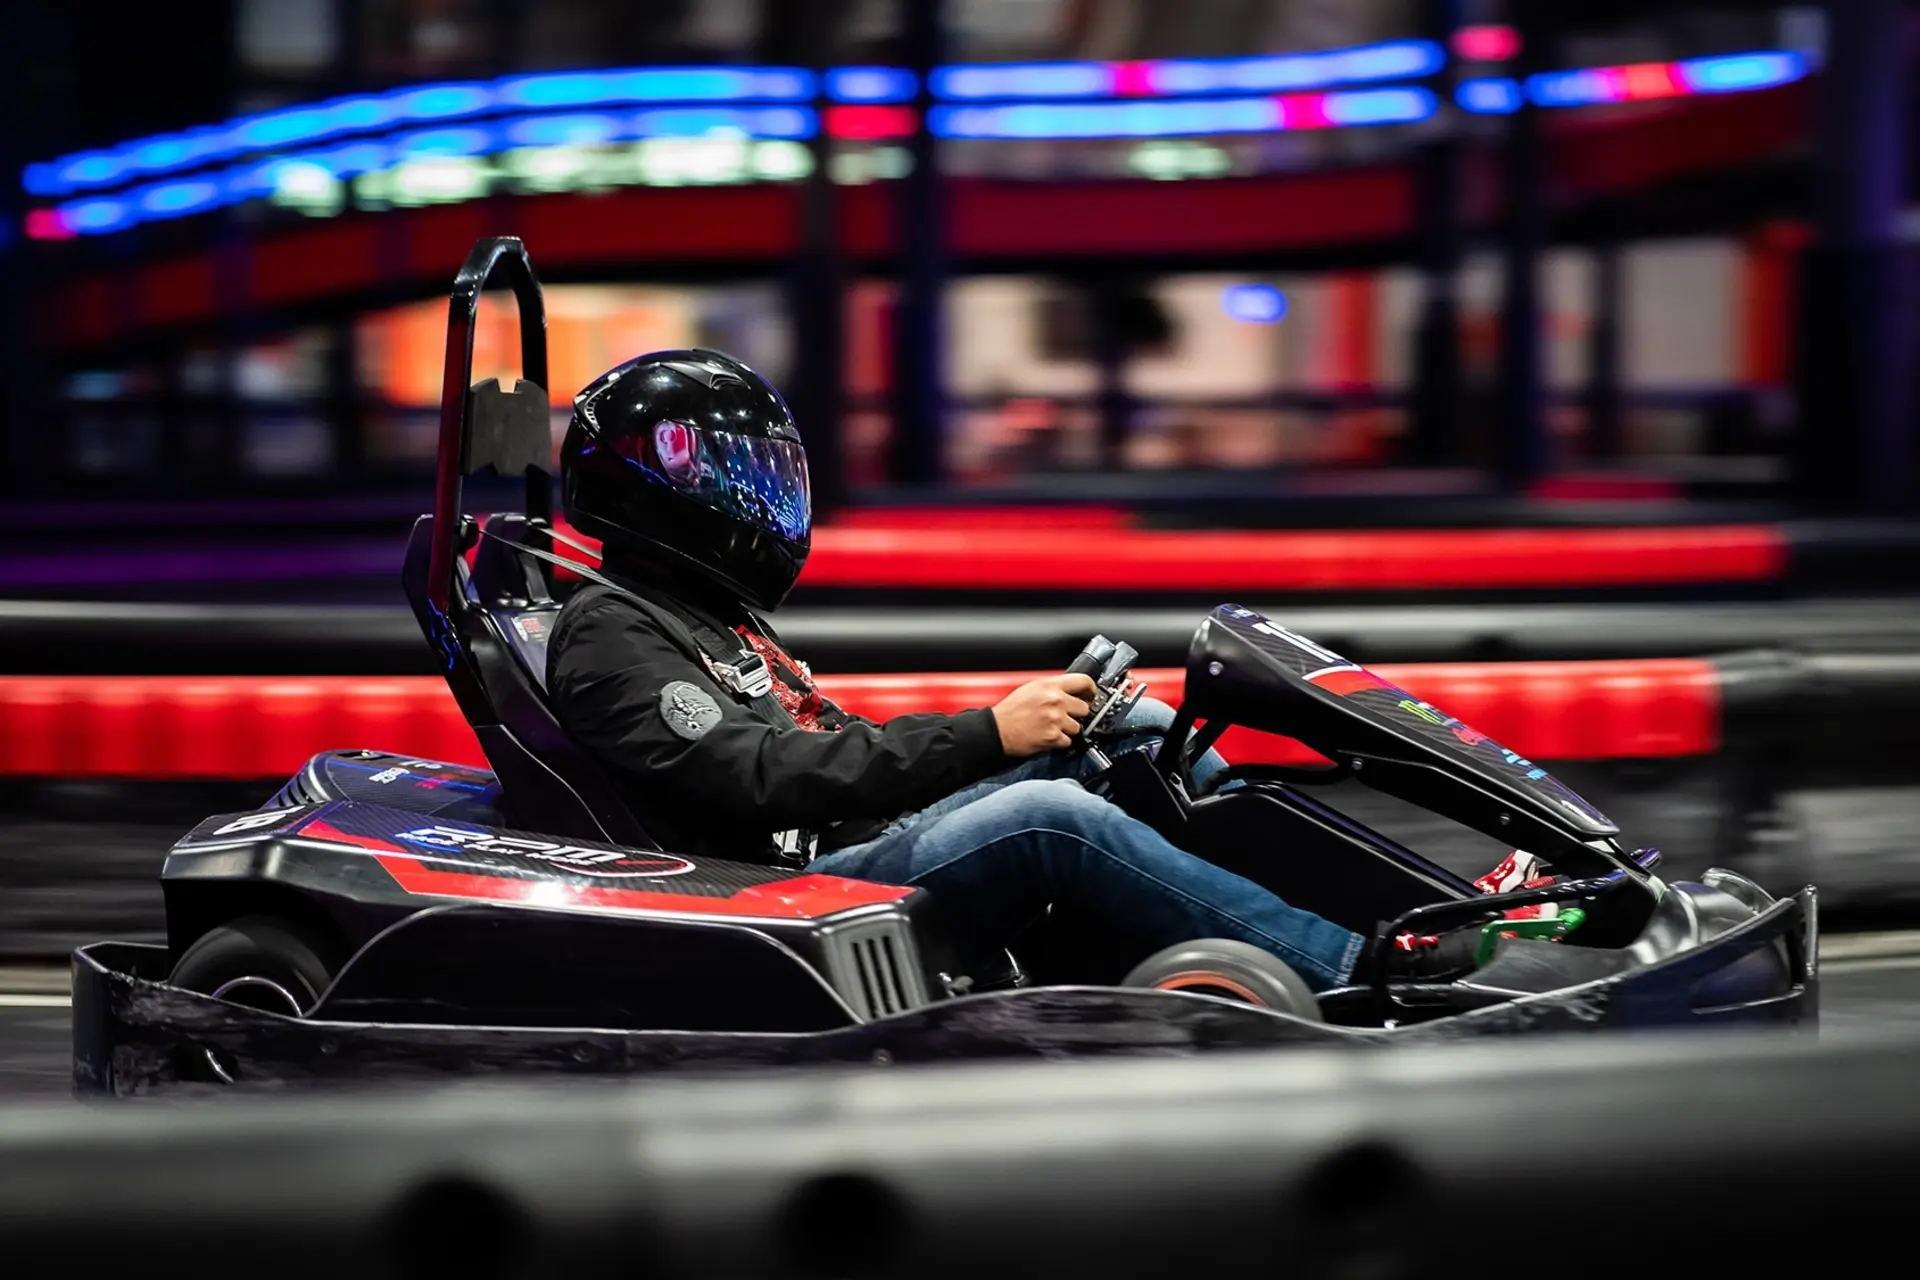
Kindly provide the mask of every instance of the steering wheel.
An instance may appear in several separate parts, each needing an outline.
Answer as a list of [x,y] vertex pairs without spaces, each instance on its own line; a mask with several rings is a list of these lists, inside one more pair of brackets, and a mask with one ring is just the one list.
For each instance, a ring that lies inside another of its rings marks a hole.
[[1089,715],[1068,751],[1075,754],[1091,750],[1092,737],[1104,727],[1119,723],[1144,694],[1145,685],[1130,680],[1132,667],[1140,655],[1132,646],[1096,634],[1066,669],[1067,674],[1082,674],[1093,678],[1096,688]]

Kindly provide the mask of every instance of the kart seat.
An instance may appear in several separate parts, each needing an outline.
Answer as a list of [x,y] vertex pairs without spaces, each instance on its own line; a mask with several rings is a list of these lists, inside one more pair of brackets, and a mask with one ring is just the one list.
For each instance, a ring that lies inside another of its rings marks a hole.
[[487,535],[479,539],[470,578],[475,599],[494,621],[525,674],[545,699],[548,641],[562,605],[552,598],[540,561],[516,550],[523,545],[545,550],[543,543],[530,537],[534,532],[533,522],[520,513],[498,513],[486,518],[483,525]]
[[[659,849],[618,789],[590,755],[570,739],[556,719],[546,698],[546,650],[561,604],[553,599],[538,561],[515,550],[521,544],[546,549],[535,523],[518,512],[487,516],[471,569],[456,559],[456,587],[467,604],[458,634],[434,641],[440,645],[457,644],[463,655],[442,654],[453,690],[499,781],[504,815],[514,825],[540,833],[611,842],[641,849]],[[405,590],[430,640],[437,634],[426,588],[433,518],[423,516],[416,524],[406,553]]]

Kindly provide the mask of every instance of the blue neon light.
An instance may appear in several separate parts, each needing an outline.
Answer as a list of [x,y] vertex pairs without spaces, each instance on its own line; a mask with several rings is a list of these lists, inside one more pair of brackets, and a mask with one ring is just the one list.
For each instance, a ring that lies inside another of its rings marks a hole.
[[147,189],[138,202],[139,209],[150,217],[170,217],[183,216],[215,207],[220,201],[223,184],[203,179],[163,183]]
[[1462,109],[1473,114],[1507,114],[1517,111],[1522,104],[1522,94],[1519,86],[1512,78],[1478,78],[1464,81],[1456,88],[1456,100]]
[[1569,71],[1538,74],[1527,78],[1526,95],[1536,104],[1543,107],[1565,107],[1597,104],[1624,100],[1624,94],[1616,92],[1613,81],[1604,69],[1582,69]]
[[1795,81],[1807,75],[1807,60],[1800,53],[1785,51],[1692,59],[1677,64],[1681,77],[1696,94],[1747,91],[1773,87]]
[[[54,207],[64,225],[78,235],[108,234],[151,220],[210,210],[272,195],[292,172],[307,166],[338,180],[434,157],[487,155],[508,146],[560,145],[664,137],[692,138],[731,135],[763,139],[806,140],[819,128],[816,112],[805,107],[717,108],[653,108],[627,114],[576,113],[554,116],[522,116],[471,125],[417,130],[395,136],[239,163],[189,181],[173,180],[136,187],[113,197],[86,198]],[[543,141],[528,141],[549,133],[555,136]]]
[[396,138],[391,145],[396,158],[408,160],[426,156],[466,156],[486,154],[495,149],[501,131],[487,126],[415,131]]
[[1282,126],[1281,109],[1270,97],[1188,103],[1151,102],[1093,103],[1040,103],[987,107],[935,106],[929,113],[928,128],[936,137],[962,139],[1163,137],[1202,134],[1275,131]]
[[954,101],[1095,98],[1138,93],[1161,96],[1306,90],[1369,81],[1418,77],[1435,73],[1445,64],[1445,50],[1431,41],[1400,41],[1292,55],[1229,58],[1153,60],[1138,63],[1066,62],[964,65],[937,69],[930,84],[934,97]]
[[66,224],[79,234],[102,234],[133,225],[136,218],[126,202],[120,199],[106,198],[78,202],[62,208],[61,213]]
[[[21,177],[27,192],[37,196],[58,196],[109,187],[143,176],[172,172],[257,152],[314,143],[416,122],[444,121],[490,114],[510,108],[683,102],[809,102],[816,93],[816,79],[811,72],[792,68],[653,68],[606,72],[581,72],[414,86],[382,95],[361,95],[257,114],[186,132],[139,139],[116,148],[82,152],[27,166]],[[778,136],[795,136],[792,117],[786,117]]]
[[1415,88],[1399,88],[1326,94],[1325,110],[1328,120],[1336,126],[1360,126],[1420,121],[1432,116],[1436,109],[1436,99],[1429,90]]
[[969,65],[936,68],[929,79],[933,97],[949,100],[1102,97],[1114,92],[1114,72],[1110,64],[1090,62]]
[[[21,177],[28,193],[42,197],[68,195],[269,150],[309,144],[416,122],[445,121],[509,111],[604,107],[650,103],[810,103],[819,89],[816,75],[802,68],[687,67],[564,72],[507,77],[494,81],[418,85],[380,95],[359,95],[262,113],[182,133],[134,140],[115,148],[77,153],[28,166]],[[1430,41],[1403,41],[1312,53],[1252,58],[1166,60],[1137,63],[1083,62],[963,65],[938,69],[931,82],[936,95],[959,101],[1097,98],[1121,93],[1146,97],[1294,90],[1429,74],[1442,66],[1444,51]],[[896,67],[845,67],[828,71],[825,88],[833,101],[878,103],[911,101],[916,84],[912,73]]]
[[906,69],[872,66],[833,68],[826,75],[826,93],[832,101],[846,103],[899,103],[911,101],[917,88],[917,77]]
[[[431,84],[304,105],[32,164],[21,174],[27,192],[41,198],[95,191],[261,152],[306,147],[293,155],[268,155],[201,176],[205,181],[149,183],[108,198],[73,200],[50,211],[77,234],[94,234],[270,194],[289,163],[314,166],[340,179],[375,171],[414,156],[486,154],[498,148],[596,144],[646,137],[698,137],[730,132],[756,138],[806,139],[819,127],[810,102],[821,85],[812,72],[791,68],[650,68],[508,77],[492,82]],[[1428,89],[1410,86],[1303,94],[1301,98],[1183,96],[1284,90],[1430,74],[1442,65],[1445,52],[1429,41],[1404,41],[1316,53],[1253,58],[955,66],[937,70],[930,88],[957,102],[932,109],[928,128],[947,138],[1145,138],[1403,123],[1431,118],[1436,106]],[[1702,58],[1641,68],[1593,68],[1531,76],[1524,92],[1542,106],[1564,107],[1683,94],[1728,93],[1773,87],[1805,77],[1810,65],[1800,53],[1772,51]],[[827,72],[823,87],[834,102],[909,102],[917,88],[913,74],[895,67],[844,67]],[[1510,78],[1476,78],[1459,85],[1456,101],[1470,114],[1503,114],[1520,108],[1523,89]],[[330,147],[313,145],[411,123],[438,127]],[[557,108],[641,104],[628,115]],[[507,107],[542,109],[555,114],[496,115]],[[452,128],[445,123],[478,116],[496,117]]]
[[[940,138],[972,139],[1166,137],[1279,131],[1302,124],[1289,119],[1283,98],[1261,97],[1198,100],[1091,103],[1029,103],[998,106],[935,106],[929,114],[928,129]],[[1356,125],[1419,121],[1433,116],[1436,106],[1433,94],[1423,89],[1394,89],[1306,95],[1311,102],[1317,97],[1327,124]],[[1308,110],[1305,123],[1319,123]]]
[[494,108],[495,99],[490,87],[479,83],[432,85],[401,93],[391,100],[395,114],[402,118],[422,120],[455,118],[480,114]]
[[749,136],[787,139],[811,136],[815,124],[812,112],[790,108],[776,108],[759,110],[728,108],[662,108],[639,111],[631,116],[624,131],[629,137],[699,137],[733,133]]
[[129,167],[142,171],[162,171],[178,167],[190,162],[194,158],[193,149],[186,140],[176,137],[159,137],[135,148],[128,160]]
[[1192,94],[1212,92],[1293,91],[1380,80],[1412,78],[1433,74],[1445,64],[1446,54],[1439,44],[1428,41],[1401,41],[1311,53],[1268,57],[1170,60],[1148,63],[1146,73],[1155,91],[1166,94]]
[[516,122],[505,131],[508,142],[515,147],[536,147],[594,145],[612,141],[618,133],[618,122],[611,116],[601,114],[571,113],[562,115],[535,117]]
[[533,108],[619,105],[652,102],[700,102],[807,101],[815,95],[815,77],[803,69],[659,68],[585,72],[567,72],[508,78],[495,83],[495,99],[498,106]]
[[1227,286],[1222,292],[1221,301],[1223,311],[1232,318],[1245,323],[1266,324],[1276,323],[1287,314],[1288,302],[1282,290],[1269,285],[1247,283]]

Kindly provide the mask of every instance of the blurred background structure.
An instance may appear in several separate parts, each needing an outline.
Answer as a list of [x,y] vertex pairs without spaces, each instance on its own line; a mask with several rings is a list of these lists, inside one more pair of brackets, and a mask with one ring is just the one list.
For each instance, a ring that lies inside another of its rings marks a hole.
[[[428,463],[443,281],[474,234],[522,234],[553,288],[554,419],[593,373],[642,349],[699,342],[742,354],[793,390],[825,507],[992,492],[1050,499],[1258,498],[1260,523],[1288,521],[1287,495],[1731,498],[1843,510],[1896,507],[1912,493],[1911,404],[1897,352],[1906,296],[1906,9],[1892,1],[1834,6],[1429,0],[945,0],[644,0],[225,0],[150,32],[97,0],[20,8],[4,131],[23,180],[10,192],[7,483],[17,494],[162,497],[418,492]],[[482,364],[507,362],[505,316],[483,342]]]

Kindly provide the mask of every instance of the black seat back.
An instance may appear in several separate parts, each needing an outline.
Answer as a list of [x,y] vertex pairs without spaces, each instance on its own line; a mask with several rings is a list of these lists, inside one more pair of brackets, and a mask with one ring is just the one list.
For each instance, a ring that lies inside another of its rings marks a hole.
[[[447,366],[443,385],[434,513],[415,522],[402,572],[406,593],[455,697],[497,774],[504,814],[512,825],[573,838],[602,839],[641,848],[657,848],[606,772],[561,729],[545,696],[546,643],[559,607],[552,598],[544,565],[517,547],[551,551],[552,456],[543,299],[524,248],[516,238],[480,240],[457,276],[451,296]],[[480,292],[497,273],[511,285],[518,301],[523,376],[509,392],[493,380],[471,385],[473,330]],[[525,481],[525,512],[490,516],[482,539],[479,525],[460,511],[463,480],[486,470]],[[476,551],[471,572],[464,557],[469,548]]]

